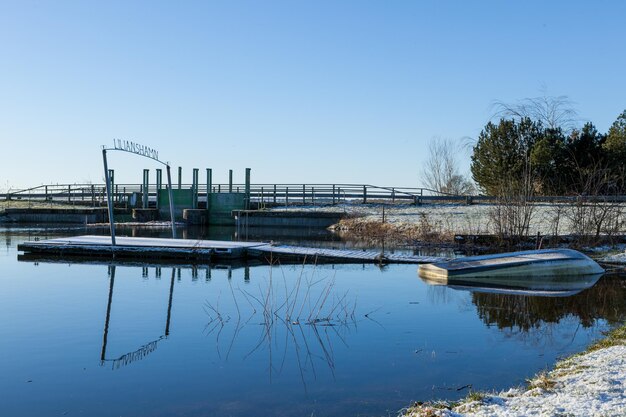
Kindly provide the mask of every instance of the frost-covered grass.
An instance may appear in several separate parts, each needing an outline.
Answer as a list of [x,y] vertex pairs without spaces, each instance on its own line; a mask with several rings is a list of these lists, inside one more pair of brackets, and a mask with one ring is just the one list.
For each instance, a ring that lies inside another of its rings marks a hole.
[[[375,222],[382,222],[384,209],[385,222],[392,224],[414,224],[426,219],[435,227],[457,234],[470,234],[493,233],[494,226],[492,218],[493,204],[478,204],[472,205],[453,203],[440,204],[428,203],[418,206],[411,204],[403,203],[393,204],[371,203],[363,204],[350,202],[335,205],[323,206],[294,206],[273,208],[274,211],[286,210],[328,212],[339,212],[361,217],[362,221]],[[576,219],[573,210],[576,206],[561,203],[557,204],[538,203],[533,206],[533,212],[530,224],[529,234],[534,235],[538,232],[543,235],[567,235],[575,232],[573,223]],[[626,210],[626,206],[622,205],[621,223],[625,221],[623,214]]]
[[473,393],[460,402],[450,403],[416,404],[401,413],[405,417],[449,417],[472,416],[480,417],[497,416],[626,416],[626,324],[609,333],[604,339],[590,346],[586,351],[559,362],[551,372],[540,373],[534,378],[530,380],[527,387],[510,389],[501,393],[489,394],[485,393],[479,394]]
[[[574,247],[594,247],[601,243],[612,244],[619,241],[619,236],[626,235],[626,204],[578,203],[537,203],[530,206],[507,206],[492,204],[479,204],[471,205],[456,203],[427,203],[418,206],[406,203],[386,204],[372,202],[367,204],[355,203],[344,203],[326,206],[300,206],[278,207],[271,210],[330,212],[343,212],[348,216],[330,228],[351,239],[378,240],[400,244],[454,244],[456,235],[466,235],[474,245],[492,246],[494,242],[487,237],[502,236],[501,244],[538,244],[542,246],[564,244]],[[528,229],[520,228],[521,216],[530,213]],[[519,236],[521,229],[524,236]],[[540,240],[536,242],[537,235]]]
[[622,249],[618,252],[610,253],[605,256],[601,259],[602,262],[616,264],[626,264],[626,250],[624,250],[623,245],[618,248]]
[[4,211],[7,208],[66,208],[84,208],[84,206],[78,206],[67,204],[62,203],[39,202],[35,202],[23,200],[0,200],[0,212]]

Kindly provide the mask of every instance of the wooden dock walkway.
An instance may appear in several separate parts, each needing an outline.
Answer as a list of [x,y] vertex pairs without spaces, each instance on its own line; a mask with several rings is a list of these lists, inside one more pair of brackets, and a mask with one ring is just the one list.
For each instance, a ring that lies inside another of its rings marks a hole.
[[404,254],[388,253],[383,254],[379,251],[334,249],[279,245],[263,242],[242,242],[178,239],[127,237],[117,237],[115,246],[111,246],[111,238],[107,236],[98,236],[86,235],[81,236],[26,242],[18,245],[18,250],[31,255],[92,257],[97,258],[107,257],[114,258],[151,259],[181,259],[199,262],[208,262],[212,260],[230,260],[257,259],[306,262],[315,263],[393,263],[416,264],[439,262],[445,258]]

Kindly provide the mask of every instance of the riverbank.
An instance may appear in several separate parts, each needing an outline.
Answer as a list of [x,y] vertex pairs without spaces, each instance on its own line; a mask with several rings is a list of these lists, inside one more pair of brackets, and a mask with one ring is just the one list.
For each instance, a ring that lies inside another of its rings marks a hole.
[[340,212],[346,217],[329,229],[344,238],[361,240],[373,244],[392,244],[410,246],[449,246],[464,245],[487,248],[514,246],[531,248],[563,245],[577,248],[592,247],[626,242],[626,205],[622,204],[585,203],[536,203],[523,206],[508,206],[493,204],[454,204],[450,203],[417,205],[409,204],[345,203],[329,206],[274,207],[273,212],[290,211]]
[[514,388],[498,393],[473,393],[458,403],[417,403],[400,414],[404,417],[443,417],[532,416],[626,416],[626,324],[609,333],[606,338],[589,347],[587,351],[573,356],[557,363],[552,371],[540,374],[531,380],[526,387]]

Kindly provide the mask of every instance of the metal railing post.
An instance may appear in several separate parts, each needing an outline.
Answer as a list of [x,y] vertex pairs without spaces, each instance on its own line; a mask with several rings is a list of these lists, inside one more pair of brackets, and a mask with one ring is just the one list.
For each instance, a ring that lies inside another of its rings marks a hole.
[[148,202],[149,194],[149,170],[144,168],[143,172],[143,176],[142,197],[142,208],[147,209],[149,201]]
[[109,215],[110,230],[111,236],[111,241],[113,247],[116,244],[115,239],[114,211],[111,193],[111,186],[107,161],[106,153],[106,149],[102,149],[103,155],[104,170],[106,182],[107,204]]
[[[173,195],[171,177],[171,167],[167,163],[166,168],[168,183],[168,189],[169,203],[171,223],[172,233],[172,238],[175,239],[176,237],[175,221],[174,208]],[[182,168],[179,167],[179,173]],[[179,180],[180,182],[180,175]]]
[[212,169],[208,168],[206,170],[207,196],[207,200],[206,209],[209,210],[210,208],[210,195],[212,191]]

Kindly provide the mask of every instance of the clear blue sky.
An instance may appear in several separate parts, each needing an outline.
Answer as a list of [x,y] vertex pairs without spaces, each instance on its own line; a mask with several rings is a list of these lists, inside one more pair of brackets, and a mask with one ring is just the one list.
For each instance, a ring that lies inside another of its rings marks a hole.
[[[626,107],[626,2],[618,1],[220,1],[0,1],[0,188],[38,185],[44,183],[103,182],[100,145],[112,143],[113,138],[129,139],[158,148],[161,158],[184,167],[184,181],[191,182],[191,168],[213,168],[215,181],[226,181],[229,167],[235,170],[235,181],[243,181],[244,167],[252,168],[253,182],[348,182],[417,187],[428,140],[435,136],[455,138],[476,137],[490,117],[493,100],[513,101],[543,94],[569,96],[581,116],[604,132]],[[141,182],[141,168],[158,168],[151,161],[119,153],[111,154],[111,167],[115,169],[117,182]]]

